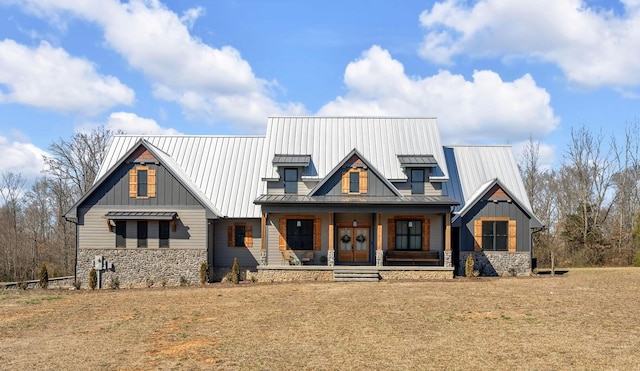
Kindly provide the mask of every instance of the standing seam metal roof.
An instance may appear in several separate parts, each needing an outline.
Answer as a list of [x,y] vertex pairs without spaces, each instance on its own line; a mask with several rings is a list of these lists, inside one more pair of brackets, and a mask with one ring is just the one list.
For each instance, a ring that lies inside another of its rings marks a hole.
[[265,187],[258,177],[265,138],[260,136],[245,137],[237,136],[186,136],[182,135],[168,136],[137,136],[119,135],[114,137],[104,162],[96,179],[100,179],[139,139],[143,139],[166,154],[184,173],[193,183],[215,206],[223,217],[260,217],[260,208],[252,202],[260,195],[265,193]]
[[346,117],[271,117],[268,121],[265,151],[260,176],[264,178],[277,178],[278,174],[271,162],[275,154],[311,154],[313,160],[302,176],[324,178],[354,147],[375,166],[386,179],[397,180],[407,178],[398,161],[397,155],[406,155],[428,153],[433,154],[438,166],[432,179],[447,180],[448,173],[436,120],[432,118],[376,118]]

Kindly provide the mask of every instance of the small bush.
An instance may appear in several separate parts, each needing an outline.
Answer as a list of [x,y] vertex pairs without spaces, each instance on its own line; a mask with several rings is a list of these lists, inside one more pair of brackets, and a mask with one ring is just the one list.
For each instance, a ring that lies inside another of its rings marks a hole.
[[114,290],[120,288],[120,284],[118,276],[112,276],[109,281],[109,285],[108,283],[109,288]]
[[640,267],[640,252],[636,252],[633,257],[633,261],[632,265],[635,267]]
[[48,271],[45,263],[42,263],[39,274],[39,284],[41,288],[46,289],[48,286],[48,279],[49,281]]
[[465,263],[465,274],[467,278],[475,277],[474,272],[474,261],[472,255],[472,253],[468,253]]
[[231,274],[231,279],[234,284],[238,284],[240,279],[240,270],[238,262],[236,257],[234,257]]
[[149,278],[147,278],[145,282],[146,283],[146,287],[149,288],[153,287],[154,283],[153,279]]
[[182,286],[186,286],[190,283],[189,282],[184,276],[180,276],[179,281],[179,285]]
[[89,287],[93,290],[95,290],[97,286],[98,282],[97,281],[97,273],[95,269],[93,268],[92,267],[89,273]]
[[160,283],[161,283],[162,288],[163,287],[166,287],[167,283],[167,279],[165,278],[163,278]]
[[200,268],[199,277],[201,286],[202,285],[203,285],[207,282],[208,274],[208,266],[206,262],[202,262]]
[[28,288],[28,283],[26,281],[22,281],[17,283],[17,287],[20,289],[25,290]]
[[75,280],[73,283],[73,285],[74,289],[78,290],[81,289],[82,282],[80,281],[82,280]]

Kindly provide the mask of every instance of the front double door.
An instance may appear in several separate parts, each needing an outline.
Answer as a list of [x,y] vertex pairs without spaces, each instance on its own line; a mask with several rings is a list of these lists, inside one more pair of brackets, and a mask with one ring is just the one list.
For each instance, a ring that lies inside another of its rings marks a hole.
[[357,227],[342,227],[338,229],[338,243],[339,247],[338,252],[338,261],[344,263],[359,262],[369,262],[369,247],[370,243],[369,238],[369,228]]

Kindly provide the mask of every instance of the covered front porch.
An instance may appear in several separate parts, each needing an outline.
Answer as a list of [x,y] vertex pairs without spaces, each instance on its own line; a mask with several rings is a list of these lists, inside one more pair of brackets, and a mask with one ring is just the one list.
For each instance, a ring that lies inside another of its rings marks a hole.
[[[348,203],[343,196],[338,204],[318,204],[317,198],[311,202],[290,202],[291,196],[270,197],[259,201],[263,210],[261,219],[262,239],[260,269],[267,270],[286,268],[322,271],[322,267],[334,270],[343,267],[389,267],[388,272],[408,267],[418,271],[441,267],[451,268],[450,199],[438,197],[421,202],[396,204],[373,203],[370,197],[365,204],[361,198],[355,198]],[[387,260],[388,253],[398,251],[410,259]]]

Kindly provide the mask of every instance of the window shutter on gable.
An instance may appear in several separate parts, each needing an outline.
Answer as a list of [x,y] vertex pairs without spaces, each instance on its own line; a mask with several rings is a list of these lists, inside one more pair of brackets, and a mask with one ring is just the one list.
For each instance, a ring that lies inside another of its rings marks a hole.
[[425,218],[423,222],[422,229],[422,250],[426,251],[430,250],[430,219],[426,218]]
[[482,251],[482,220],[475,220],[474,223],[474,251]]
[[135,167],[129,170],[129,197],[136,197],[137,195],[137,170]]
[[517,240],[516,235],[517,237],[516,221],[514,220],[509,220],[508,225],[508,236],[509,234],[508,251],[511,252],[515,252],[516,250],[516,242]]
[[343,194],[348,193],[349,193],[350,179],[349,171],[348,170],[344,170],[346,171],[342,174],[342,181],[341,186],[342,192]]
[[313,248],[316,252],[321,250],[321,219],[317,218],[314,221],[313,239],[314,239],[313,244]]
[[156,169],[149,169],[148,172],[148,197],[152,198],[157,196],[156,195]]
[[388,239],[387,250],[395,250],[395,220],[393,219],[389,219],[388,222]]
[[228,247],[232,247],[235,246],[235,240],[234,231],[234,227],[232,226],[228,226],[227,230],[228,234],[228,241],[227,245]]
[[361,172],[360,170],[359,181],[359,193],[362,194],[366,194],[368,190],[368,173],[366,170],[362,170]]
[[282,251],[286,250],[286,238],[285,240],[286,232],[286,219],[282,217],[279,221],[279,229],[278,227],[279,235],[279,250]]

